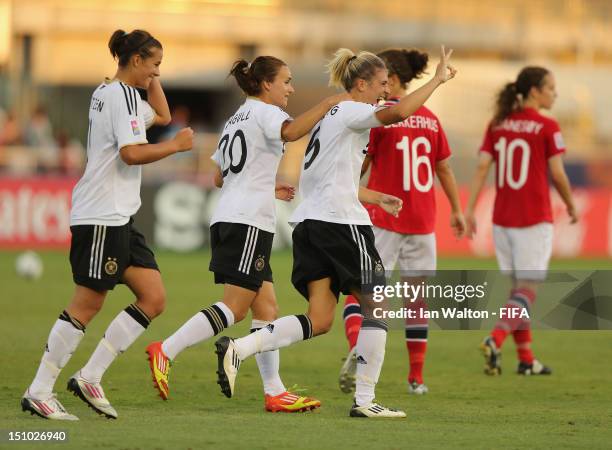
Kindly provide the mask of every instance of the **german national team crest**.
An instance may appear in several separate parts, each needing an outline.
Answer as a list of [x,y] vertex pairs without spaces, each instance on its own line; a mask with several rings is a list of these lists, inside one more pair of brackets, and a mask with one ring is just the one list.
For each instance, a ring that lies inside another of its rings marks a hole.
[[383,265],[379,262],[376,262],[374,271],[375,271],[376,276],[382,276],[384,273],[384,269]]
[[106,274],[111,276],[116,274],[118,269],[118,265],[116,261],[116,258],[108,258],[108,261],[105,263],[104,268]]
[[254,265],[256,270],[258,271],[262,271],[263,270],[265,266],[265,262],[263,257],[261,256],[259,256],[255,261]]
[[140,128],[137,120],[131,120],[131,125],[133,133],[135,136],[140,135]]

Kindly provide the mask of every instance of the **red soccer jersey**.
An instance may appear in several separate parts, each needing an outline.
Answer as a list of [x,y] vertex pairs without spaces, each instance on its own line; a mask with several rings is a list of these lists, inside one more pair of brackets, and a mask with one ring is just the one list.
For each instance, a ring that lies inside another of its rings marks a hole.
[[[377,128],[371,130],[368,152],[372,159],[371,172],[367,187],[373,190],[397,196],[403,200],[403,208],[397,218],[387,213],[380,207],[369,204],[365,205],[375,226],[403,234],[428,234],[434,231],[436,211],[435,196],[433,188],[436,163],[450,156],[450,151],[445,134],[437,117],[423,105],[412,115],[402,122]],[[394,105],[400,99],[390,99],[386,105]]]
[[549,157],[565,152],[565,147],[559,126],[555,120],[544,116],[531,107],[510,114],[501,124],[495,125],[490,124],[486,132],[480,151],[491,154],[496,164],[496,196],[494,205],[493,224],[508,227],[525,227],[544,222],[552,222],[552,214],[549,189],[547,161]]

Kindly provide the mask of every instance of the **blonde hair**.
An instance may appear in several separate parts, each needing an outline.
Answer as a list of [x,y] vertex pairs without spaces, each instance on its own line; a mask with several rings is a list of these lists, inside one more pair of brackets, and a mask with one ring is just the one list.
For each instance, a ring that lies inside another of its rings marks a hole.
[[387,69],[382,59],[370,52],[362,51],[356,55],[349,49],[341,48],[336,51],[333,58],[327,65],[327,71],[330,73],[329,86],[334,87],[343,88],[347,91],[351,90],[355,82],[358,78],[369,80],[373,77],[377,69]]

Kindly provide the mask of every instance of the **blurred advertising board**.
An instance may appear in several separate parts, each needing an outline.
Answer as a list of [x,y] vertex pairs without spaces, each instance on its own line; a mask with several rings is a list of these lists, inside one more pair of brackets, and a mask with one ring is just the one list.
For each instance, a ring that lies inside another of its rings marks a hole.
[[[0,178],[0,249],[36,248],[43,249],[56,248],[68,248],[70,243],[69,216],[71,192],[76,180],[72,179],[34,177],[26,179]],[[136,218],[136,224],[155,247],[180,252],[193,251],[208,247],[209,241],[208,226],[218,198],[218,191],[208,189],[194,183],[182,181],[174,181],[161,184],[144,184],[142,188],[142,206]],[[576,224],[570,225],[563,204],[555,192],[552,196],[555,219],[554,256],[559,257],[612,257],[612,192],[608,189],[575,189],[574,194],[581,220]],[[439,189],[436,193],[438,209],[436,230],[439,255],[465,255],[490,256],[494,254],[492,235],[491,212],[495,193],[493,188],[487,188],[483,192],[476,211],[478,226],[478,232],[473,240],[455,240],[448,224],[448,203]],[[291,227],[286,223],[295,205],[278,201],[277,206],[277,230],[275,241],[275,248],[287,248],[291,242]],[[468,190],[465,186],[460,189],[463,204],[467,202]]]

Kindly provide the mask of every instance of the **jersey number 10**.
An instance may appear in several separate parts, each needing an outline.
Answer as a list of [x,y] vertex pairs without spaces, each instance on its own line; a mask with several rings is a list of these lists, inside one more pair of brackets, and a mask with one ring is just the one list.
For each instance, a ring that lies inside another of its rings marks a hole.
[[[527,180],[530,156],[530,146],[526,140],[519,138],[513,139],[507,146],[507,139],[502,137],[495,143],[494,148],[498,153],[497,168],[498,166],[497,183],[499,188],[503,188],[506,183],[511,189],[518,190],[524,186]],[[522,150],[518,178],[514,179],[514,156],[515,150],[520,148]]]
[[[404,136],[396,145],[396,149],[402,151],[403,161],[403,190],[410,191],[413,185],[416,190],[420,192],[428,192],[432,188],[433,182],[433,173],[430,160],[427,155],[431,152],[431,144],[427,138],[422,136],[415,138],[410,145],[409,136]],[[419,167],[422,165],[426,166],[427,176],[425,183],[421,183],[419,179]],[[418,156],[419,146],[422,146],[426,154]]]

